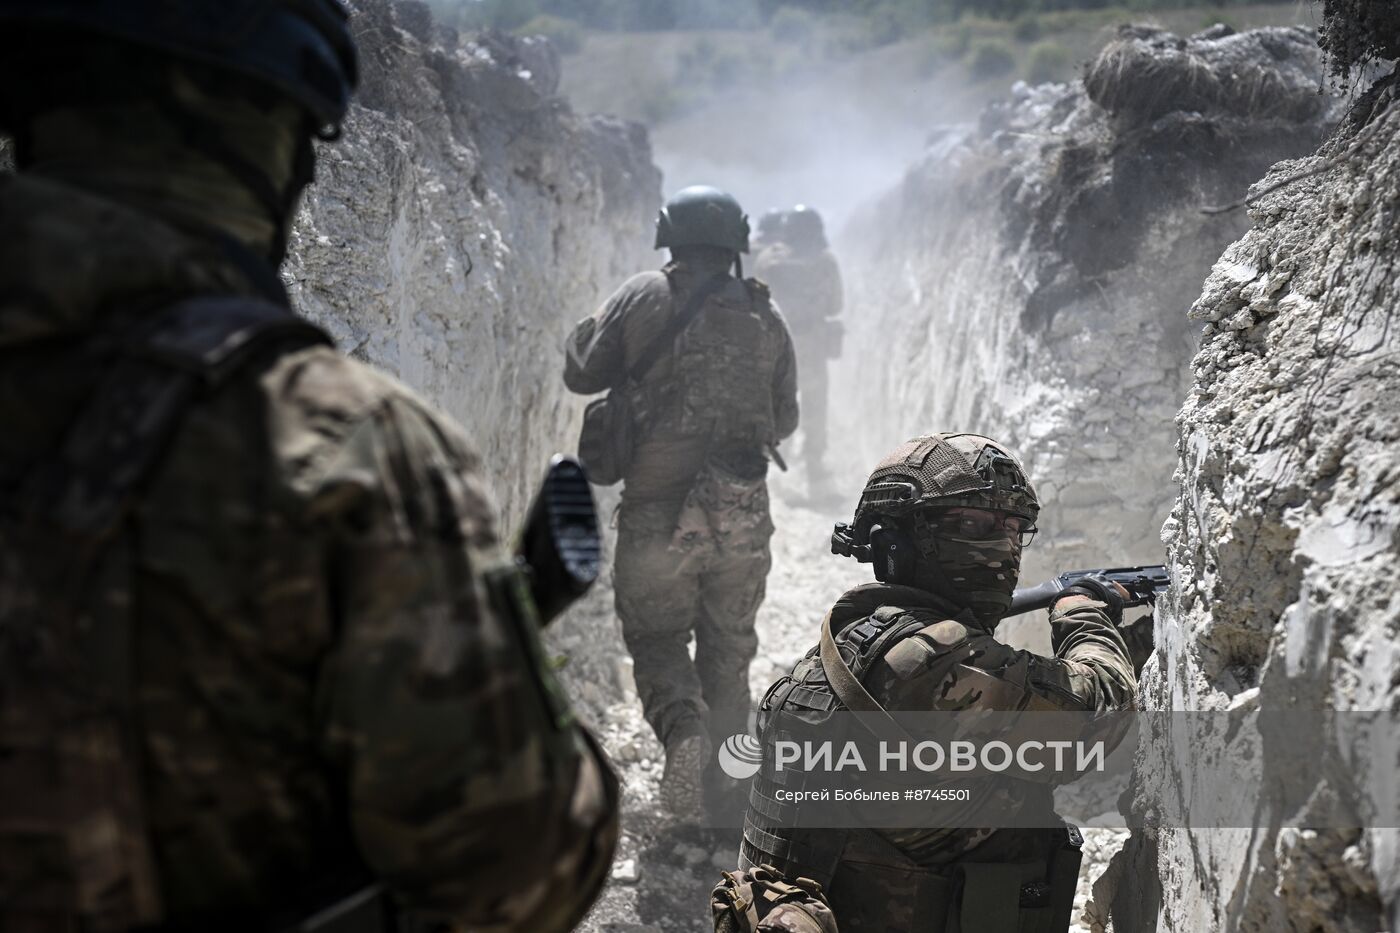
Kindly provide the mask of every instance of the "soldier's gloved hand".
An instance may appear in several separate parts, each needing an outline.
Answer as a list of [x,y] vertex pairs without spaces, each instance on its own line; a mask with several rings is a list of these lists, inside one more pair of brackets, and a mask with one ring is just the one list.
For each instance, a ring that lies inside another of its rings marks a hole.
[[1061,592],[1059,599],[1077,595],[1084,596],[1106,604],[1108,617],[1115,625],[1121,624],[1124,602],[1129,596],[1128,592],[1120,585],[1105,578],[1089,576],[1080,579]]

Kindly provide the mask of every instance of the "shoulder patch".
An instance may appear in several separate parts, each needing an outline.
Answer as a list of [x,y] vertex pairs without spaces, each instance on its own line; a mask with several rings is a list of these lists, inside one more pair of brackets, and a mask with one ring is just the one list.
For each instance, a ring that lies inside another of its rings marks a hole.
[[915,638],[905,638],[896,643],[884,656],[882,660],[900,681],[907,681],[913,679],[931,666],[938,656],[928,645]]

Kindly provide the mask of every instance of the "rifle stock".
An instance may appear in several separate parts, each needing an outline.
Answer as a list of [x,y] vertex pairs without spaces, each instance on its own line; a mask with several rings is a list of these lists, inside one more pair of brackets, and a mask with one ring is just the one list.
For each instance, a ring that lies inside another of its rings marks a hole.
[[524,569],[541,624],[547,624],[588,591],[599,575],[602,554],[598,518],[587,476],[581,464],[573,458],[557,454],[552,460],[541,488],[533,502],[515,553],[517,564]]

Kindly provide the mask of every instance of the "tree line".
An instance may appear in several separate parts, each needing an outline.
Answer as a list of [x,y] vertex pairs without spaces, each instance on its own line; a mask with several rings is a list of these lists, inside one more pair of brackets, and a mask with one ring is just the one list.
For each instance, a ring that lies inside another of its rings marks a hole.
[[620,31],[732,28],[749,28],[766,25],[784,8],[822,14],[869,16],[910,28],[954,21],[966,15],[1007,20],[1038,13],[1115,7],[1138,11],[1191,8],[1221,8],[1241,5],[1245,0],[429,0],[444,22],[464,28],[517,29],[534,19],[543,16],[572,21],[592,29]]

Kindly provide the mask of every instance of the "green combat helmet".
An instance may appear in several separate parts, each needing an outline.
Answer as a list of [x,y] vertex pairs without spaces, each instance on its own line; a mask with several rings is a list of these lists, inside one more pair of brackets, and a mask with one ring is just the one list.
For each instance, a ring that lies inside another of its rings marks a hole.
[[828,244],[821,216],[816,210],[806,205],[799,204],[786,214],[783,231],[783,240],[795,249],[806,252],[818,252],[827,248]]
[[658,213],[655,249],[691,246],[712,246],[740,253],[748,253],[750,228],[748,218],[735,198],[726,192],[707,186],[690,186],[678,192],[670,198]]
[[[913,586],[948,597],[969,608],[983,621],[994,624],[1009,605],[1019,573],[1020,553],[1033,537],[1040,504],[1019,460],[1002,445],[987,437],[970,434],[940,434],[913,438],[885,457],[868,477],[851,524],[837,523],[832,538],[832,552],[874,564],[875,576],[883,582]],[[939,522],[940,511],[956,507],[1010,513],[1004,520],[1015,524],[1011,534],[1004,525],[975,532]]]

